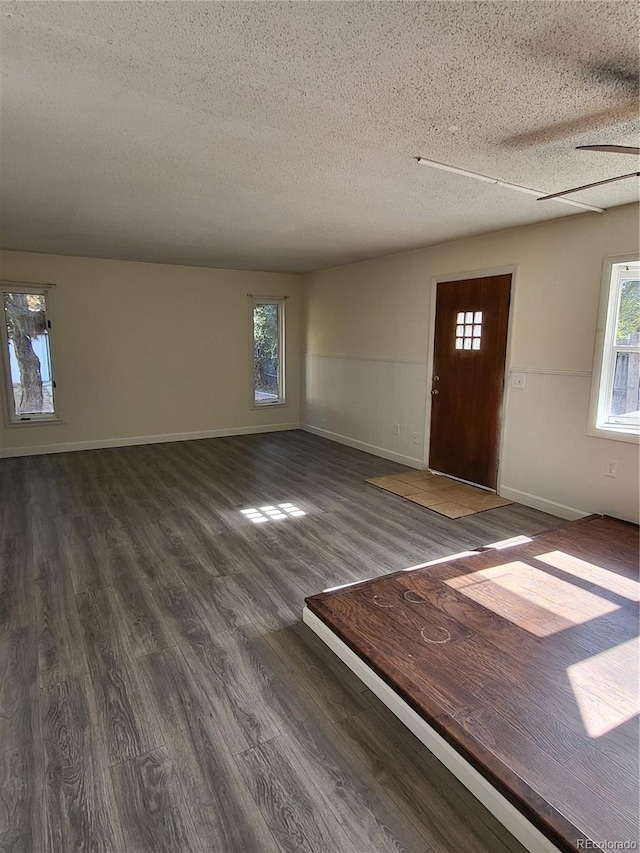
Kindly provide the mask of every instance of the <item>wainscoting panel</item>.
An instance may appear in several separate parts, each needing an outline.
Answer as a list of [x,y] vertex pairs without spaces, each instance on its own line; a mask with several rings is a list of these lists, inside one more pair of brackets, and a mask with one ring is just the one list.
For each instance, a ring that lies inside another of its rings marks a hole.
[[[587,436],[591,374],[566,371],[545,372],[517,367],[512,372],[525,374],[525,386],[522,390],[508,387],[504,425],[500,481],[500,494],[513,500],[570,519],[594,512],[606,514],[632,521],[638,522],[638,444]],[[617,476],[613,478],[605,475],[607,459],[617,461]]]
[[[639,506],[639,445],[587,435],[591,373],[516,367],[511,371],[525,374],[525,388],[513,389],[507,376],[498,493],[517,502],[572,520],[594,512],[638,522]],[[301,418],[303,427],[319,435],[416,468],[423,468],[422,447],[428,445],[428,426],[425,422],[427,383],[426,364],[354,358],[342,355],[306,354]],[[617,461],[617,477],[604,476],[609,459]],[[396,436],[393,425],[399,424],[400,434]]]
[[343,355],[330,355],[309,353],[304,358],[304,381],[301,417],[304,427],[318,434],[411,466],[421,468],[425,417],[427,365],[422,363],[356,358]]

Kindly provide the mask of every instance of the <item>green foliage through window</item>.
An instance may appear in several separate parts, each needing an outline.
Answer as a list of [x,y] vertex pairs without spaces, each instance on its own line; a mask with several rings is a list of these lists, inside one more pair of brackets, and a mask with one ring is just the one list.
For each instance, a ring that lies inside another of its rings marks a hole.
[[621,291],[620,304],[616,334],[616,343],[620,345],[639,343],[637,338],[640,333],[640,280],[624,279],[621,284]]
[[277,402],[282,399],[281,378],[281,320],[282,302],[255,302],[253,308],[253,349],[254,371],[254,402],[259,404]]

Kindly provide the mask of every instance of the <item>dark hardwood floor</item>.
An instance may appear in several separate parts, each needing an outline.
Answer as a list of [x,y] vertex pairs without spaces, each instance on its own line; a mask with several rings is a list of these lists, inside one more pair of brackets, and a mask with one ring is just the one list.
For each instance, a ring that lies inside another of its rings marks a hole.
[[[199,853],[375,853],[379,851],[521,853],[521,847],[300,622],[305,595],[517,535],[534,533],[558,523],[552,516],[514,505],[452,521],[367,485],[364,478],[401,471],[402,466],[297,431],[291,432],[0,460],[0,850],[15,853],[68,853],[105,851]],[[258,523],[240,510],[291,503],[306,514]]]
[[568,853],[597,846],[605,839],[620,845],[639,842],[638,727],[638,549],[638,526],[610,518],[596,516],[565,524],[506,549],[493,549],[408,572],[401,571],[307,598],[307,607],[472,764],[557,846]]

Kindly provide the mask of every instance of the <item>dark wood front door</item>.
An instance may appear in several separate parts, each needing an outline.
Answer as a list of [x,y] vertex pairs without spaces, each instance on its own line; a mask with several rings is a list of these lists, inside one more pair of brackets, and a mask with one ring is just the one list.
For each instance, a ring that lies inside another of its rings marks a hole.
[[442,283],[437,284],[434,359],[431,387],[432,401],[429,468],[474,483],[495,489],[497,482],[499,431],[503,390],[511,280],[510,274]]

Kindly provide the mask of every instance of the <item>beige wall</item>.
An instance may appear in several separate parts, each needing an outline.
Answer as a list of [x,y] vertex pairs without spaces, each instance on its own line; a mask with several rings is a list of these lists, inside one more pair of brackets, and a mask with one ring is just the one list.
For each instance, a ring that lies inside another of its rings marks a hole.
[[[502,492],[529,504],[571,517],[582,512],[602,511],[634,520],[638,515],[638,445],[587,436],[588,406],[603,258],[638,251],[638,207],[632,205],[610,210],[604,215],[586,214],[309,274],[303,277],[306,326],[304,420],[313,430],[418,466],[428,458],[429,416],[426,390],[428,365],[432,350],[431,325],[433,278],[515,267],[508,369],[526,372],[525,390],[506,390],[500,480]],[[618,460],[618,478],[604,478],[605,460]],[[393,423],[401,424],[401,436],[394,435]]]
[[[89,443],[104,444],[136,439],[224,431],[247,431],[299,423],[299,277],[294,275],[220,270],[4,251],[0,255],[0,277],[5,280],[56,284],[50,298],[57,385],[64,424],[1,428],[0,452],[8,456],[20,449]],[[250,350],[248,294],[287,295],[287,406],[255,411],[250,408]]]
[[[426,463],[429,442],[428,379],[431,338],[433,278],[507,267],[515,268],[508,368],[526,373],[525,390],[506,389],[500,480],[501,492],[531,505],[570,517],[583,512],[606,512],[629,519],[638,518],[638,445],[587,436],[588,401],[603,257],[638,251],[638,208],[628,205],[600,216],[587,214],[315,273],[303,277],[305,343],[303,420],[316,432],[416,466]],[[58,385],[64,425],[0,428],[0,454],[161,438],[296,426],[299,420],[300,280],[297,276],[158,265],[2,251],[0,276],[7,280],[56,283],[51,303]],[[255,411],[249,405],[250,366],[247,293],[288,295],[288,407]],[[616,480],[603,475],[606,459],[618,460]]]

